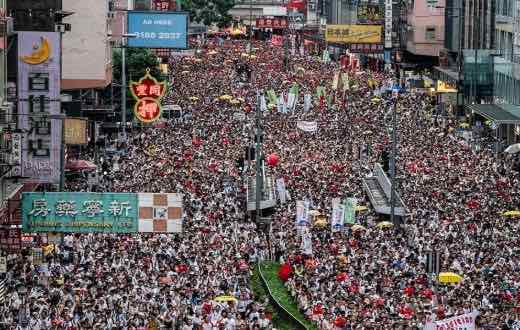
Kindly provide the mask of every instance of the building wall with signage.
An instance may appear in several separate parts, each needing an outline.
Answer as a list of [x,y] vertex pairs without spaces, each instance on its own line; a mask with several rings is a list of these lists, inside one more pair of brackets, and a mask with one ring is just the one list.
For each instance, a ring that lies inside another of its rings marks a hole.
[[27,178],[28,182],[58,183],[60,176],[60,159],[62,124],[61,119],[50,119],[49,116],[59,116],[61,112],[60,105],[60,73],[61,59],[60,36],[58,32],[18,32],[18,126],[23,131],[22,144],[20,175]]
[[71,31],[63,34],[62,47],[63,66],[62,69],[62,88],[65,90],[73,89],[102,88],[106,87],[111,81],[112,73],[111,63],[112,51],[107,37],[109,29],[109,10],[108,1],[90,0],[63,0],[63,10],[76,13],[68,17],[64,18],[64,22],[71,24]]

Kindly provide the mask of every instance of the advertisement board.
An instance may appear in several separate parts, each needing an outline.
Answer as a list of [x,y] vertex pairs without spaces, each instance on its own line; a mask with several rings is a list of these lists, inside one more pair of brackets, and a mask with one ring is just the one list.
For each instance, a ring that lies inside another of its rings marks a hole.
[[87,128],[88,120],[81,118],[66,118],[64,124],[65,134],[64,138],[65,140],[65,144],[70,145],[85,145],[88,143],[87,136]]
[[60,37],[58,32],[37,32],[21,31],[17,33],[18,39],[18,120],[19,128],[26,134],[22,140],[21,175],[27,178],[26,182],[58,183],[60,175],[60,157],[62,126],[61,119],[49,119],[61,115],[60,91],[61,87],[60,64],[61,56]]
[[382,26],[380,25],[327,25],[326,30],[326,41],[334,43],[355,44],[376,44],[381,42]]
[[33,192],[22,194],[22,226],[23,232],[72,232],[83,233],[102,232],[129,233],[137,231],[137,195],[130,193],[55,193]]
[[128,47],[154,48],[163,48],[188,49],[188,36],[187,34],[189,22],[188,14],[183,12],[176,12],[128,11],[128,26],[127,30],[129,34],[133,34],[137,37],[128,39]]
[[385,0],[385,42],[384,44],[386,49],[392,48],[392,42],[393,20],[393,0]]
[[156,193],[107,193],[73,192],[66,193],[56,192],[31,192],[22,194],[22,229],[24,233],[49,232],[62,233],[66,232],[73,233],[126,233],[147,232],[151,233],[182,232],[182,225],[183,209],[182,204],[183,194]]
[[384,24],[385,13],[384,12],[384,6],[377,4],[369,4],[359,3],[357,9],[357,19],[358,17],[357,24]]

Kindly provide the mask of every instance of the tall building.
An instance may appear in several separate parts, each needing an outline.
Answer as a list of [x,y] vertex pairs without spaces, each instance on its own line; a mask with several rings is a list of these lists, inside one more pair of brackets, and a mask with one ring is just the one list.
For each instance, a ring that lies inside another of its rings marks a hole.
[[110,20],[109,11],[109,0],[85,0],[81,1],[71,0],[62,0],[62,7],[63,11],[77,13],[64,19],[64,22],[72,25],[71,31],[63,35],[62,42],[62,90],[95,89],[103,89],[110,84],[112,77],[112,50],[108,38]]

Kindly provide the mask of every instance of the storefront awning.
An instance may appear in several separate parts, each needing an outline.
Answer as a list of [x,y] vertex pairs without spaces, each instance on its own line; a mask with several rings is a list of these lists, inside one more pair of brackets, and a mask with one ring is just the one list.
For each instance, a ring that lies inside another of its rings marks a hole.
[[459,77],[458,72],[454,70],[452,70],[448,68],[443,68],[436,66],[433,69],[434,75],[436,79],[451,83],[456,85],[458,83]]
[[469,105],[466,105],[466,109],[479,114],[484,117],[498,124],[520,124],[520,106],[516,105],[490,104],[473,104]]

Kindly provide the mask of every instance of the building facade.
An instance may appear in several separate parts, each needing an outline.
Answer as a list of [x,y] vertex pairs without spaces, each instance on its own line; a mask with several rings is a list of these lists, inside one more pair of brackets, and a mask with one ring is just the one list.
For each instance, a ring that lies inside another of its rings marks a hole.
[[81,1],[71,0],[63,0],[63,10],[80,14],[72,15],[64,19],[64,22],[71,24],[74,28],[63,36],[62,45],[63,56],[62,71],[62,89],[64,90],[104,88],[111,83],[112,75],[112,49],[110,45],[108,34],[111,18],[109,14],[109,4],[108,0],[85,0]]
[[407,20],[407,27],[406,50],[414,55],[438,57],[440,51],[444,46],[444,16],[445,0],[435,1],[436,2],[416,1],[412,1],[408,7]]

